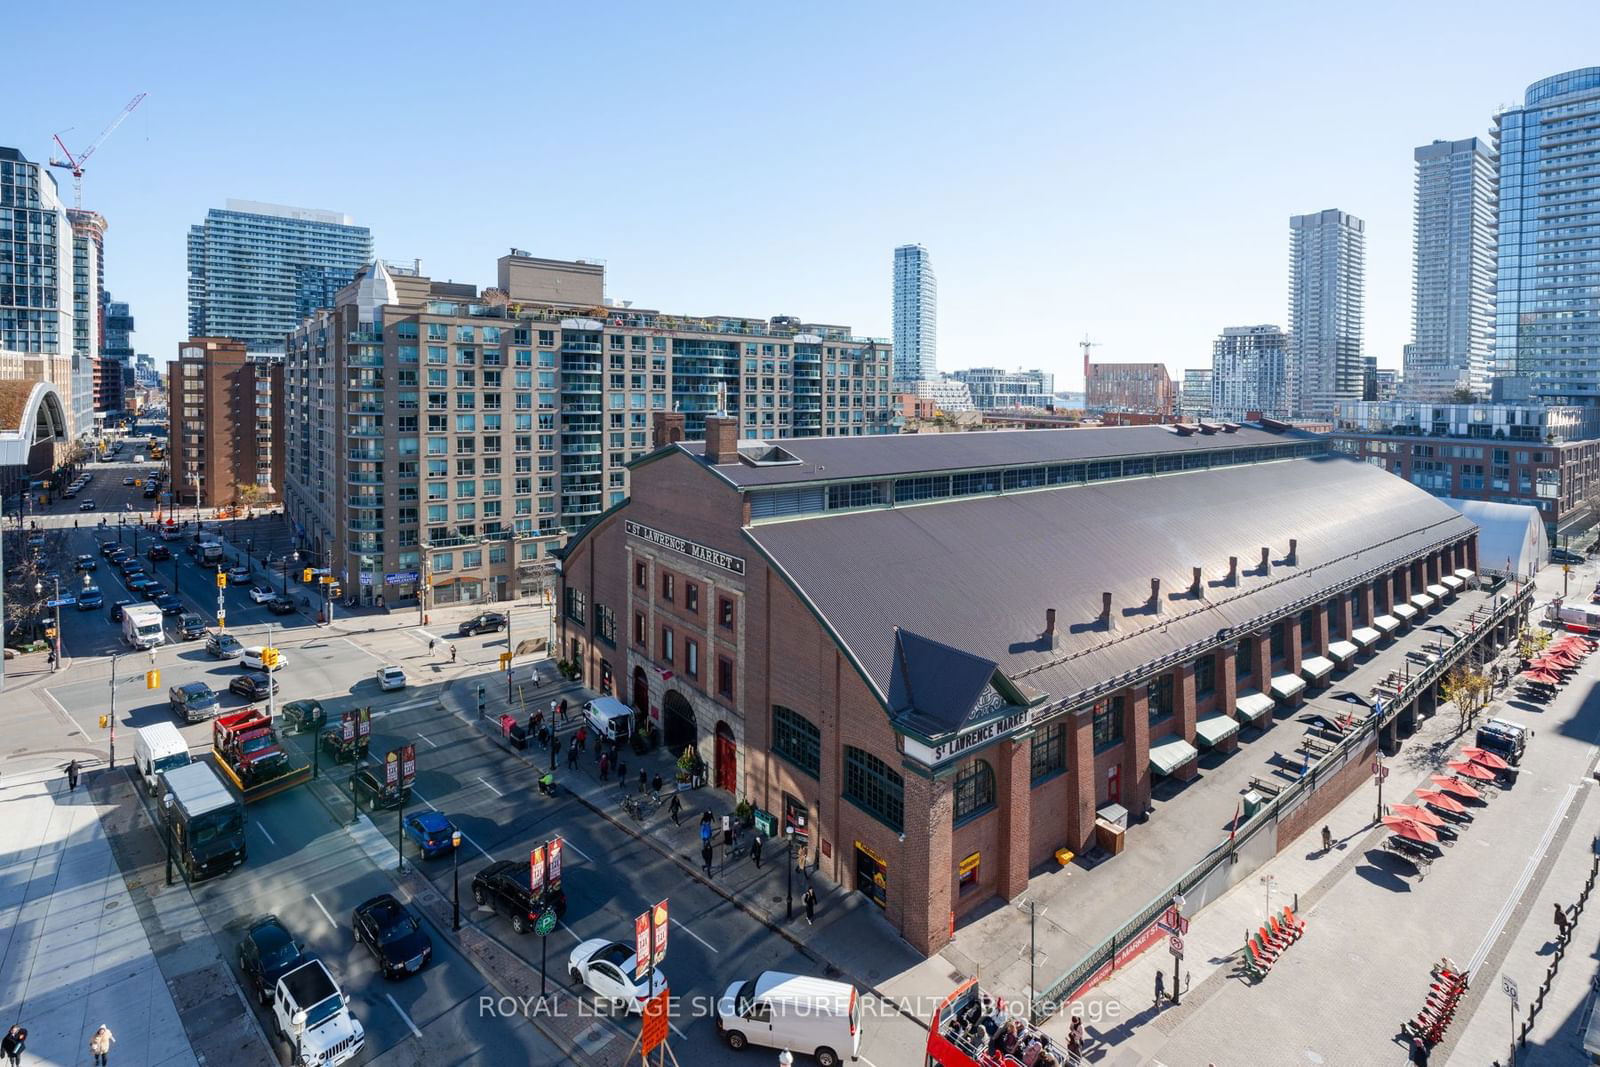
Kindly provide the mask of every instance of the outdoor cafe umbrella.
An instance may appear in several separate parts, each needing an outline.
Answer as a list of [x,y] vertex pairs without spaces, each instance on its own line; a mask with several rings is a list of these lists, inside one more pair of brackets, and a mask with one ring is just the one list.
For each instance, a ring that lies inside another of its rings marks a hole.
[[1559,665],[1570,668],[1580,665],[1583,658],[1573,650],[1563,648],[1553,650],[1547,653],[1544,659]]
[[1551,670],[1541,666],[1535,666],[1521,673],[1523,677],[1536,684],[1547,686],[1555,686],[1561,679]]
[[1465,777],[1481,781],[1491,781],[1496,777],[1493,772],[1473,762],[1463,760],[1461,761],[1451,761],[1447,765],[1450,769]]
[[1447,826],[1446,821],[1427,809],[1416,805],[1404,804],[1396,804],[1391,807],[1392,814],[1404,818],[1410,819],[1424,826],[1437,827]]
[[1458,800],[1442,792],[1433,790],[1418,790],[1416,796],[1425,803],[1453,813],[1464,814],[1468,811]]
[[1570,649],[1580,654],[1586,654],[1594,648],[1593,644],[1575,636],[1569,636],[1554,643],[1551,647],[1555,649]]
[[1452,777],[1444,775],[1434,775],[1430,778],[1443,791],[1469,799],[1481,799],[1481,794],[1474,788]]
[[1438,835],[1430,828],[1422,825],[1413,819],[1390,815],[1382,818],[1383,825],[1403,837],[1422,843],[1437,843]]
[[1495,770],[1510,770],[1510,764],[1500,757],[1486,749],[1475,747],[1464,747],[1460,754],[1473,762]]

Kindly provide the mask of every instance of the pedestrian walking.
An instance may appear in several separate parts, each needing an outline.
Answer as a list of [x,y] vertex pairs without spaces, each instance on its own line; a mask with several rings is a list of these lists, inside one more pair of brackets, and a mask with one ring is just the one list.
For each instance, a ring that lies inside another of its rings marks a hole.
[[531,669],[531,684],[534,689],[538,688],[540,684],[540,677],[538,669],[536,667]]
[[620,755],[616,758],[615,767],[618,783],[624,793],[627,791],[627,768],[625,760]]
[[554,770],[556,767],[558,752],[560,748],[560,744],[559,739],[552,729],[550,737],[550,770]]
[[1321,831],[1322,847],[1324,852],[1331,852],[1333,845],[1333,840],[1330,827],[1325,824]]
[[702,845],[701,854],[705,873],[708,878],[712,875],[713,848],[708,840]]
[[808,925],[814,925],[814,918],[817,898],[815,892],[814,887],[808,885],[803,897],[803,902],[805,909]]
[[723,830],[723,844],[725,850],[732,850],[734,843],[734,836],[735,832],[732,820],[727,820],[724,825]]
[[105,1067],[108,1063],[108,1058],[111,1045],[116,1041],[112,1031],[103,1023],[92,1036],[90,1042],[90,1050],[94,1058],[95,1067]]
[[1084,1035],[1082,1016],[1074,1014],[1070,1020],[1068,1035],[1068,1053],[1075,1057],[1081,1056],[1083,1051]]
[[430,659],[434,654],[436,643],[436,639],[431,637],[428,644],[428,648]]
[[1568,937],[1570,928],[1569,919],[1566,912],[1557,901],[1554,905],[1554,920],[1558,930],[1559,937],[1564,940]]
[[1155,976],[1154,993],[1156,1010],[1159,1011],[1165,998],[1164,974],[1158,966]]
[[80,773],[80,769],[76,759],[70,761],[66,769],[66,773],[70,791],[75,791],[79,781]]
[[599,760],[599,769],[600,779],[602,782],[608,780],[610,763],[607,755],[601,754]]
[[669,802],[669,813],[673,821],[675,826],[680,825],[679,819],[682,805],[678,796],[675,791]]
[[453,665],[457,660],[457,649],[455,645],[451,644],[449,649],[450,653],[450,661]]
[[568,701],[564,698],[559,701],[559,710],[561,721],[566,723],[568,716]]
[[0,1050],[6,1058],[9,1067],[19,1067],[22,1053],[25,1049],[27,1036],[27,1030],[19,1025],[12,1025],[4,1038],[0,1040]]
[[587,742],[587,728],[581,725],[575,736],[575,741],[580,751],[586,750]]
[[751,852],[755,867],[759,870],[761,865],[763,843],[763,837],[758,831],[752,839]]
[[653,776],[652,780],[651,791],[656,794],[660,794],[663,786],[663,781],[659,772]]
[[646,769],[641,766],[638,776],[638,790],[640,794],[644,794],[647,790],[648,775]]
[[1427,1067],[1430,1053],[1426,1042],[1421,1036],[1415,1036],[1412,1041],[1408,1062],[1417,1067]]
[[578,757],[578,749],[575,742],[568,750],[566,765],[568,770],[574,770],[576,766]]

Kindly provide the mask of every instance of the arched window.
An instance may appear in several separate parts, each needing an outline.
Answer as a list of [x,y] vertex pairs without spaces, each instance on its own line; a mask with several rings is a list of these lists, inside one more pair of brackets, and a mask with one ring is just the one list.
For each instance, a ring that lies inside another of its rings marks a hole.
[[994,807],[995,803],[995,781],[992,767],[983,759],[974,759],[958,771],[954,784],[953,822],[958,825]]
[[862,750],[845,746],[845,776],[843,797],[897,832],[903,830],[903,779],[880,759]]
[[774,705],[772,709],[772,751],[811,777],[819,779],[820,767],[820,730],[804,716],[786,707]]

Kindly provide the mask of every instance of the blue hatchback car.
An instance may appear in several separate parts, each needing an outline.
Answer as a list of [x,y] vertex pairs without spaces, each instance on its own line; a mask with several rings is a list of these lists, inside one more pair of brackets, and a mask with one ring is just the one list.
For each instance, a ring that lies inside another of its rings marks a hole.
[[403,824],[407,834],[415,841],[423,858],[433,858],[450,852],[453,848],[452,838],[456,828],[448,818],[438,812],[430,811],[406,815]]

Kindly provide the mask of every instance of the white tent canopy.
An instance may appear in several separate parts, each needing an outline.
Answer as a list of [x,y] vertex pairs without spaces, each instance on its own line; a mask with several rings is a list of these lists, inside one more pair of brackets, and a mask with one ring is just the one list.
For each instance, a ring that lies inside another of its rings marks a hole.
[[1445,502],[1479,526],[1478,562],[1481,570],[1527,576],[1544,566],[1549,561],[1549,546],[1545,525],[1539,510],[1531,506],[1446,498]]

